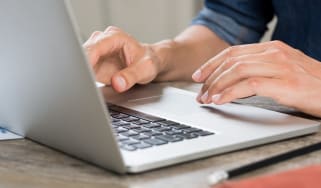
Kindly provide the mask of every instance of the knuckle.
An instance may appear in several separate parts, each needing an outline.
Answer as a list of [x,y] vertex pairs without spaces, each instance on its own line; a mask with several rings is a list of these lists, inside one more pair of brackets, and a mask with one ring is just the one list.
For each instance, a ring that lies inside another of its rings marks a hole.
[[231,57],[234,56],[235,53],[238,48],[237,46],[230,46],[232,47],[228,47],[226,50],[226,53],[225,53],[227,57]]
[[92,41],[91,40],[87,40],[82,46],[84,49],[88,51],[91,47],[92,43]]
[[116,29],[115,30],[114,26],[109,26],[113,28],[109,29],[109,27],[102,33],[104,34],[101,38],[101,39],[112,38],[120,38],[126,36],[124,32],[123,32],[119,29],[118,28]]
[[260,80],[257,78],[251,78],[247,80],[249,87],[253,90],[251,91],[256,91],[261,84]]
[[94,31],[91,35],[89,39],[94,39],[98,36],[102,34],[102,32],[100,31]]
[[106,38],[106,36],[99,36],[101,37],[96,37],[93,43],[93,45],[99,46],[102,45],[102,44]]
[[279,50],[276,54],[276,58],[282,61],[284,61],[288,59],[288,57],[286,53],[283,52],[285,51],[281,51]]
[[274,48],[283,49],[286,47],[285,43],[279,40],[275,40],[270,42],[271,44]]
[[234,72],[239,75],[243,75],[247,73],[246,72],[248,69],[248,65],[245,63],[244,63],[239,62],[235,64],[233,68]]
[[122,30],[121,29],[115,26],[108,26],[105,30],[104,32],[106,33],[111,32],[116,32],[114,31],[118,32]]
[[287,61],[289,58],[287,53],[283,50],[279,48],[276,48],[272,50],[271,54],[273,58],[278,60],[282,62]]
[[90,48],[94,43],[95,45],[96,39],[96,38],[102,34],[102,32],[98,31],[94,31],[96,32],[93,32],[86,42],[83,44],[83,47],[87,49],[88,48]]
[[236,62],[237,64],[237,58],[233,57],[228,57],[225,62],[224,65],[225,63],[225,67],[230,67],[234,65]]

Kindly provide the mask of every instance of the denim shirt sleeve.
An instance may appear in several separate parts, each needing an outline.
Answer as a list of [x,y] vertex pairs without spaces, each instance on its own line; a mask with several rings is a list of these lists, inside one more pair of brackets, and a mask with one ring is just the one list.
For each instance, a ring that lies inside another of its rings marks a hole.
[[258,42],[267,29],[267,23],[273,18],[274,12],[272,6],[272,2],[268,0],[205,0],[205,6],[194,20],[193,19],[192,25],[203,25],[207,27],[221,38],[227,42],[231,45],[235,45],[242,44]]

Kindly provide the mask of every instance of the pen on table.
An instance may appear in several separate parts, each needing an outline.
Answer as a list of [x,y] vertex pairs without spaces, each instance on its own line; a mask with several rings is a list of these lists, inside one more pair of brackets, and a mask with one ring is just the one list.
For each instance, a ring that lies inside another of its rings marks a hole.
[[232,169],[225,171],[221,171],[213,172],[208,178],[208,183],[213,186],[226,180],[255,170],[284,161],[290,159],[306,154],[319,150],[321,150],[321,142],[319,142],[314,144],[303,147],[283,153],[264,159],[251,163]]

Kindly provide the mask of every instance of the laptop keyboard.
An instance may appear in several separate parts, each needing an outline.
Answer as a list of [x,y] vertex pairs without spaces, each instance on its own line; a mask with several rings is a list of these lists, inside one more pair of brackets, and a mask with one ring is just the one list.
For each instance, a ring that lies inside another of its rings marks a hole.
[[162,145],[171,143],[180,142],[184,140],[194,139],[211,135],[215,133],[196,128],[182,124],[176,122],[161,118],[118,106],[110,104],[108,104],[109,111],[112,119],[112,125],[115,136],[116,135],[118,142],[120,146],[123,150],[131,151],[135,151],[139,149],[144,149]]

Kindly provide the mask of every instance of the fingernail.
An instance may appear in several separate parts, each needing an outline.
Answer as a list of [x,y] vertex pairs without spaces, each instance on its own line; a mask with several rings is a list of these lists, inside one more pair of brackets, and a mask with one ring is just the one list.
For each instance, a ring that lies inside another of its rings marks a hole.
[[196,81],[200,81],[201,76],[201,72],[202,71],[198,70],[195,72],[194,73],[192,76],[192,78]]
[[217,94],[212,96],[212,100],[215,104],[219,103],[219,102],[221,98],[221,94]]
[[208,97],[208,91],[206,91],[201,98],[201,99],[203,103],[207,103]]
[[122,91],[126,89],[126,83],[125,79],[121,76],[117,76],[115,79],[116,82],[120,90]]

